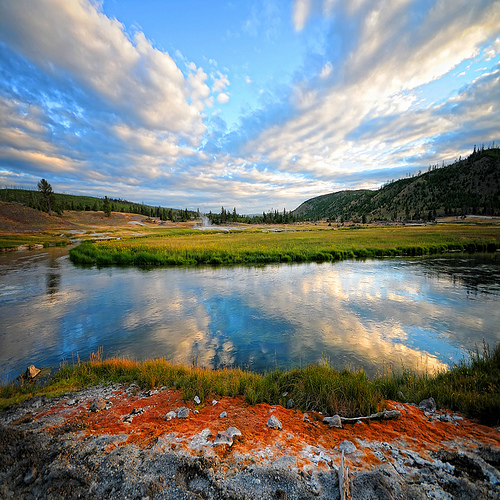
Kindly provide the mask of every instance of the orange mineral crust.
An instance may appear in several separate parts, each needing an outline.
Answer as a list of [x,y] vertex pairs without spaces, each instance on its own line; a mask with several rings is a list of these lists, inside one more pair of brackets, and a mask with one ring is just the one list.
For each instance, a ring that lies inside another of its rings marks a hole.
[[[329,427],[323,420],[324,415],[264,404],[248,405],[242,397],[193,402],[183,400],[181,391],[168,389],[141,392],[127,388],[107,392],[99,401],[89,398],[61,400],[58,404],[32,417],[41,423],[50,422],[50,430],[56,433],[61,426],[78,430],[78,439],[101,434],[121,436],[104,450],[110,453],[117,445],[134,444],[141,448],[156,448],[160,450],[174,450],[194,456],[201,455],[229,462],[247,462],[269,464],[280,460],[300,469],[306,467],[330,468],[339,465],[342,451],[349,457],[351,466],[358,469],[369,469],[399,455],[416,454],[424,460],[430,459],[429,453],[441,450],[456,451],[463,448],[472,449],[481,446],[497,448],[500,444],[500,431],[481,425],[446,411],[427,413],[413,405],[387,401],[387,409],[401,411],[399,419],[344,424],[342,428]],[[281,429],[269,428],[268,421],[273,414],[281,424]],[[180,418],[178,410],[183,407],[190,410],[186,418]],[[232,435],[231,428],[236,428],[242,435]],[[221,435],[224,443],[219,445]]]

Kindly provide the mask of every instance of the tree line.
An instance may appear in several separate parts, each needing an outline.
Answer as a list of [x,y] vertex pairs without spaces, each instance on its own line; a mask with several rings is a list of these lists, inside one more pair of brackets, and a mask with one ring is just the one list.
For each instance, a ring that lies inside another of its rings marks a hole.
[[294,216],[292,212],[285,209],[284,208],[282,213],[277,210],[271,210],[267,212],[263,212],[262,215],[239,215],[235,207],[232,212],[226,209],[222,206],[220,213],[212,213],[212,210],[206,215],[210,223],[217,225],[236,222],[250,224],[290,224],[298,221],[297,217]]
[[81,211],[104,212],[106,216],[111,216],[111,212],[131,213],[159,219],[163,221],[181,222],[189,220],[200,215],[198,211],[176,209],[135,203],[120,199],[109,198],[106,196],[102,199],[92,197],[55,193],[50,183],[45,179],[41,179],[37,185],[37,191],[24,189],[16,187],[0,189],[0,201],[16,202],[37,210],[52,214],[62,215],[66,211]]

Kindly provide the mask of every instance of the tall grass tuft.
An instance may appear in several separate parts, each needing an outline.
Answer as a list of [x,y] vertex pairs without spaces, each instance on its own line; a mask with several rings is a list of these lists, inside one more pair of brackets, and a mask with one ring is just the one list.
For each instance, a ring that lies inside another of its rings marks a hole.
[[384,367],[381,373],[371,381],[362,370],[336,370],[324,363],[285,371],[275,370],[262,374],[231,368],[216,370],[172,364],[160,358],[141,362],[118,358],[103,359],[101,350],[85,362],[64,363],[44,386],[29,386],[12,383],[0,385],[0,410],[13,403],[18,403],[37,394],[57,395],[63,392],[97,384],[129,384],[133,382],[144,388],[167,387],[182,389],[185,400],[192,400],[196,394],[202,399],[229,396],[243,396],[249,404],[266,403],[286,406],[289,400],[293,400],[293,406],[304,411],[316,411],[328,415],[339,414],[346,417],[353,417],[367,415],[384,408],[387,399],[416,403],[432,396],[439,407],[461,412],[486,424],[495,425],[500,424],[500,343],[492,351],[486,343],[482,349],[476,349],[470,356],[445,371],[434,374],[404,368],[397,373],[389,367]]

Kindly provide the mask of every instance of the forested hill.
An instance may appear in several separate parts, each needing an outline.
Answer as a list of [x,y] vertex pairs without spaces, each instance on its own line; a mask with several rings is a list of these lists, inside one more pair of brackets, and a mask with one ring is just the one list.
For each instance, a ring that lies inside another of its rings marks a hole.
[[[111,211],[141,214],[151,217],[157,217],[163,220],[182,221],[198,215],[197,213],[192,211],[172,208],[157,207],[119,199],[110,198],[109,201]],[[53,206],[53,210],[61,214],[64,210],[91,211],[103,211],[104,199],[95,197],[56,193],[54,193]],[[0,191],[0,201],[12,202],[19,203],[38,210],[47,211],[47,208],[44,203],[39,191],[14,188],[2,188]]]
[[364,220],[430,220],[440,216],[473,214],[478,215],[500,215],[500,148],[491,148],[476,151],[467,158],[445,167],[431,166],[425,173],[391,182],[377,190],[355,190],[332,193],[309,199],[292,212],[297,219]]

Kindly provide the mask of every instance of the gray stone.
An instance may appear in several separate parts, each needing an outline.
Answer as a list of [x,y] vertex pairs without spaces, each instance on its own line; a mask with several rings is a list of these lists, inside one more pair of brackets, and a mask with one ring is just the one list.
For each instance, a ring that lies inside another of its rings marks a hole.
[[288,409],[292,409],[294,406],[294,401],[291,397],[289,400],[288,398],[287,404],[288,405],[286,405]]
[[273,467],[278,468],[284,468],[297,467],[297,457],[295,456],[288,455],[284,455],[275,460],[272,464]]
[[224,411],[219,415],[219,418],[225,418],[227,417],[227,413],[228,412]]
[[175,411],[169,411],[165,416],[165,420],[169,421],[174,418],[176,418],[177,415]]
[[347,440],[343,440],[339,445],[338,449],[340,450],[338,451],[344,451],[345,454],[349,454],[354,453],[357,449],[353,443],[351,441]]
[[273,415],[271,415],[267,422],[267,426],[271,428],[272,429],[276,429],[281,430],[282,428],[282,423]]
[[431,396],[430,398],[422,400],[419,404],[419,408],[425,411],[432,412],[436,411],[436,405],[435,401]]
[[177,418],[187,418],[189,414],[189,409],[186,407],[182,407],[178,409],[177,414]]
[[229,446],[232,446],[233,442],[233,438],[225,431],[219,431],[216,436],[213,442],[214,446],[218,445],[225,444]]
[[36,478],[36,469],[35,467],[31,467],[26,473],[23,480],[24,484],[28,485],[34,482]]
[[96,399],[95,398],[90,407],[90,411],[94,412],[98,412],[103,410],[106,409],[106,403],[104,399],[100,397]]
[[201,402],[200,398],[196,395],[194,398],[194,400],[195,404],[199,405]]
[[327,423],[330,427],[342,428],[342,425],[341,418],[339,415],[335,415],[331,417],[327,417],[323,418],[323,423]]

